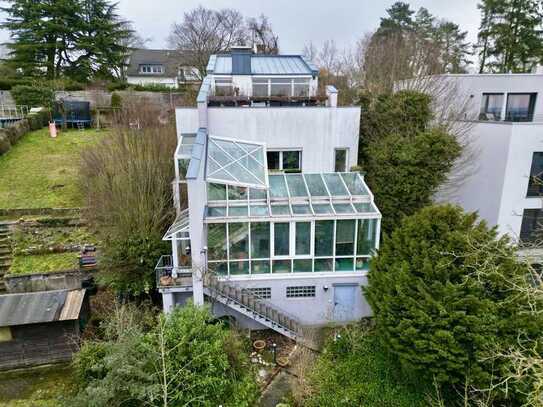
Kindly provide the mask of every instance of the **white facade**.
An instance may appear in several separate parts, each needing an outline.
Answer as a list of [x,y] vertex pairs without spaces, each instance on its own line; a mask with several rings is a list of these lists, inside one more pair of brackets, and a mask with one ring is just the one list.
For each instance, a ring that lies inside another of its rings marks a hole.
[[147,85],[160,85],[172,88],[173,89],[178,89],[178,82],[177,77],[170,77],[156,76],[154,77],[150,74],[145,76],[144,75],[140,76],[127,76],[127,81],[129,84],[140,85],[144,86]]
[[[312,76],[307,99],[290,97],[289,106],[273,106],[265,101],[237,106],[239,93],[234,94],[231,99],[207,99],[214,94],[214,78],[211,74],[202,84],[196,108],[176,108],[176,121],[179,144],[176,156],[177,185],[187,188],[189,226],[182,232],[190,235],[190,251],[173,238],[172,247],[174,274],[180,267],[180,252],[190,253],[191,286],[159,284],[166,311],[183,303],[191,294],[195,304],[203,304],[207,294],[204,274],[210,269],[216,270],[222,280],[235,287],[258,292],[284,315],[290,315],[304,325],[315,325],[356,320],[372,314],[361,290],[367,282],[367,263],[379,243],[380,214],[373,204],[373,196],[358,174],[349,172],[357,163],[360,120],[360,107],[337,107],[337,91],[328,88],[326,105],[316,105],[317,78]],[[259,189],[240,189],[248,198],[230,197],[231,192],[239,193],[238,185],[251,185],[240,182],[224,181],[224,198],[212,198],[208,173],[217,171],[210,147],[222,139],[244,143],[246,149],[264,147],[264,160],[267,166],[266,181]],[[213,310],[216,315],[231,315],[248,328],[263,328],[260,323],[224,304],[214,304]],[[295,152],[300,174],[281,173],[287,152]],[[325,225],[331,232],[321,238],[330,242],[332,254],[319,254],[320,237]],[[289,197],[273,199],[274,184],[282,179]],[[326,198],[317,196],[309,186],[309,179],[321,181]],[[253,206],[258,206],[269,214],[261,218],[252,217]],[[250,94],[252,75],[240,76],[235,83],[248,82],[246,89]],[[302,195],[295,195],[291,181],[301,181]],[[274,207],[287,206],[289,214],[273,215]],[[344,188],[345,196],[332,190],[332,179],[339,180],[337,187]],[[319,215],[316,210],[320,204],[329,205],[332,211]],[[246,215],[231,215],[234,209],[241,209],[247,202]],[[223,230],[226,237],[223,244],[212,243]],[[271,157],[281,157],[281,168],[272,166]],[[357,193],[347,179],[356,180],[361,188]],[[225,251],[225,260],[217,259],[216,250]],[[339,212],[345,206],[356,209],[348,214]],[[306,214],[295,213],[301,207],[308,207]],[[253,197],[253,193],[266,196],[260,201]],[[300,239],[302,227],[306,232],[307,239]],[[211,209],[225,213],[211,216]],[[180,153],[188,146],[189,156]],[[228,105],[217,107],[217,100]],[[257,237],[258,228],[265,230]],[[258,250],[267,254],[254,254]]]
[[[463,182],[452,201],[459,204],[467,211],[475,211],[492,226],[497,226],[500,234],[509,234],[516,242],[520,237],[525,210],[541,209],[542,205],[540,194],[528,193],[528,189],[534,153],[543,151],[543,74],[483,74],[479,75],[446,75],[445,79],[455,84],[458,94],[457,103],[467,101],[469,107],[466,119],[474,121],[468,135],[471,149],[475,154],[473,174]],[[519,107],[517,102],[523,103],[522,114],[516,116],[508,111]],[[532,95],[528,115],[524,113],[524,103],[529,100],[528,94]]]

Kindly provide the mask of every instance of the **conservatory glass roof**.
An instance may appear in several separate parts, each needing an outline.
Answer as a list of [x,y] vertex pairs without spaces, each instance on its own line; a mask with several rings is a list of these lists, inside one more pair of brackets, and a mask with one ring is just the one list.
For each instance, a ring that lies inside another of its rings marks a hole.
[[210,222],[237,218],[288,217],[305,216],[303,217],[327,217],[331,218],[346,217],[356,218],[367,215],[371,217],[380,217],[380,213],[373,203],[373,197],[359,173],[335,173],[313,174],[300,173],[298,174],[275,174],[269,175],[269,190],[212,184],[208,184],[208,203],[205,213],[206,221]]
[[186,240],[190,239],[189,228],[189,216],[188,209],[185,209],[177,216],[173,224],[169,228],[165,234],[162,240],[171,240],[175,239],[182,240]]
[[268,181],[265,148],[264,144],[234,140],[209,136],[207,152],[206,181],[210,182],[247,187],[260,188],[268,188]]

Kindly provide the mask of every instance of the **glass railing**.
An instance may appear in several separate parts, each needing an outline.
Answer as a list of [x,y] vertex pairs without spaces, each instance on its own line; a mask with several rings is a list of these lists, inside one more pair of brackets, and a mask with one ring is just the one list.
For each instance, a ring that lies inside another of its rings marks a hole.
[[156,279],[157,287],[161,288],[168,287],[192,287],[192,269],[189,267],[174,267],[173,263],[173,259],[171,255],[162,255],[160,258],[155,267]]

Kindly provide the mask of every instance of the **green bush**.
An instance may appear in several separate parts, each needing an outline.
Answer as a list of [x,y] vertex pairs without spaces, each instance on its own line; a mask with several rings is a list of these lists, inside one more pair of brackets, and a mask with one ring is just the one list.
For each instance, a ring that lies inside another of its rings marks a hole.
[[29,86],[33,83],[31,79],[19,78],[2,78],[4,79],[0,79],[0,90],[11,90],[14,86],[21,85]]
[[113,92],[111,96],[111,107],[114,108],[120,108],[122,105],[122,97],[117,92]]
[[36,84],[32,86],[26,85],[18,85],[12,88],[11,93],[17,105],[21,105],[31,107],[42,107],[51,108],[54,98],[54,92],[49,86],[41,84]]
[[8,136],[6,131],[4,129],[0,129],[0,155],[2,155],[6,153],[10,150],[11,146],[11,144]]
[[188,405],[215,406],[219,405],[240,407],[254,405],[258,392],[245,347],[235,334],[220,324],[212,323],[212,317],[207,309],[189,305],[182,308],[177,308],[167,315],[161,315],[157,322],[148,326],[141,320],[142,309],[130,306],[118,307],[106,322],[104,340],[97,343],[85,344],[75,358],[74,365],[80,388],[79,393],[70,405],[116,406],[120,405],[177,406]]
[[[398,357],[404,368],[417,372],[431,382],[434,378],[446,387],[467,385],[486,390],[492,384],[501,383],[503,372],[510,367],[506,361],[489,357],[496,348],[505,349],[516,346],[519,336],[538,338],[543,328],[543,316],[530,314],[530,302],[526,295],[529,291],[527,266],[518,262],[514,249],[506,237],[498,238],[496,230],[488,228],[484,222],[478,223],[476,214],[464,214],[460,208],[448,205],[428,207],[402,221],[389,238],[385,238],[376,256],[372,260],[365,293],[375,315],[376,324],[384,344]],[[510,381],[509,385],[510,397],[520,397],[519,386]],[[539,310],[543,304],[541,298],[532,298],[532,305]],[[502,387],[496,397],[505,397],[506,388]],[[525,345],[535,346],[534,342]]]
[[113,92],[119,90],[126,90],[129,86],[130,85],[126,82],[112,82],[108,84],[107,85],[106,87],[109,92]]
[[382,345],[373,331],[367,331],[360,327],[343,328],[337,337],[329,339],[309,375],[309,397],[304,399],[303,405],[309,407],[393,406],[398,407],[407,407],[426,406],[425,393],[429,388],[416,383],[416,378],[403,376],[395,360],[389,353],[386,346]]
[[136,91],[160,92],[171,92],[175,90],[170,87],[164,85],[158,84],[147,84],[145,85],[135,85],[131,86],[132,89]]

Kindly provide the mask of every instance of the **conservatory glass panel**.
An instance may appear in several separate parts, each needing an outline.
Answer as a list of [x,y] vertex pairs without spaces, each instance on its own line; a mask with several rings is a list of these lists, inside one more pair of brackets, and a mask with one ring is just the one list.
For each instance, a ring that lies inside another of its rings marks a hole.
[[345,272],[350,272],[354,271],[354,263],[353,258],[336,258],[335,263],[335,271],[338,272],[344,271]]
[[329,173],[322,175],[330,192],[334,196],[349,196],[349,194],[343,183],[343,182],[339,174],[335,173]]
[[251,273],[254,274],[259,274],[270,273],[270,261],[268,260],[257,260],[251,262]]
[[227,260],[227,240],[226,223],[216,223],[214,224],[208,224],[208,260]]
[[334,203],[333,206],[336,213],[341,214],[348,214],[355,213],[355,212],[351,204],[349,203]]
[[368,219],[362,220],[361,218],[358,222],[357,250],[357,255],[370,255],[375,247],[376,231],[377,219]]
[[333,271],[333,259],[331,258],[324,258],[322,259],[316,259],[314,260],[315,266],[315,272],[329,272]]
[[325,221],[315,221],[315,234],[314,238],[315,256],[329,256],[333,255],[333,245],[334,225],[334,221],[330,220]]
[[287,175],[286,178],[291,198],[292,197],[307,197],[307,193],[303,177],[300,173],[295,175]]
[[287,78],[278,78],[276,79],[271,79],[270,90],[270,95],[272,96],[287,97],[291,96],[291,79]]
[[249,256],[249,223],[228,223],[228,234],[230,247],[229,254],[229,260],[238,259],[247,259]]
[[283,169],[287,172],[301,172],[301,164],[300,159],[301,151],[283,151],[282,156],[283,154]]
[[247,200],[248,196],[248,191],[246,187],[229,186],[228,189],[228,199],[231,200]]
[[296,231],[295,229],[296,234],[295,243],[295,255],[299,256],[300,255],[310,255],[311,230],[311,222],[295,222]]
[[227,184],[238,183],[256,187],[267,188],[267,170],[265,165],[264,146],[260,144],[245,143],[231,140],[209,137],[208,141],[206,174],[206,179]]
[[248,216],[248,207],[246,206],[229,206],[228,209],[228,215],[229,217],[233,217]]
[[336,226],[336,256],[354,255],[354,247],[356,220],[338,220]]
[[376,212],[375,208],[371,203],[367,202],[365,203],[353,203],[354,206],[358,213],[374,213]]
[[285,181],[284,175],[269,175],[270,189],[270,198],[288,198],[288,193]]
[[267,198],[267,191],[263,189],[260,189],[250,188],[249,192],[249,196],[250,200],[266,200]]
[[323,196],[328,197],[329,195],[327,191],[323,180],[320,174],[305,174],[305,178],[310,194],[314,197],[319,196]]
[[226,215],[226,207],[222,206],[223,207],[207,207],[207,217],[225,217]]
[[250,208],[250,216],[269,216],[269,212],[268,207],[267,205],[251,205]]
[[312,272],[312,260],[310,259],[295,259],[293,262],[293,272]]
[[222,201],[226,200],[226,185],[221,184],[209,183],[207,184],[208,196],[208,201]]
[[316,215],[317,214],[333,214],[333,211],[331,205],[328,203],[324,204],[312,204],[313,209]]
[[309,91],[310,83],[309,79],[294,79],[293,92],[293,96],[298,97],[308,97],[309,95]]
[[208,262],[208,267],[210,271],[215,273],[219,275],[227,275],[228,273],[228,266],[226,261],[220,262],[210,262],[212,261]]
[[354,173],[343,173],[341,175],[349,191],[353,195],[367,195],[368,192],[363,182],[358,174]]
[[355,264],[356,270],[357,271],[368,271],[369,269],[369,258],[358,257],[356,260],[356,266]]
[[292,211],[294,215],[299,215],[312,214],[309,204],[297,204],[299,205],[293,204],[292,207]]
[[291,271],[291,260],[273,260],[272,265],[272,273],[290,273]]
[[290,212],[289,205],[271,205],[271,208],[272,216],[279,216],[286,215],[290,216],[291,213]]
[[270,222],[259,222],[257,223],[251,223],[251,258],[270,258]]
[[249,261],[245,260],[240,260],[236,261],[230,261],[229,263],[230,275],[240,275],[249,274]]
[[274,223],[274,252],[275,256],[289,256],[289,249],[290,245],[289,241],[290,235],[289,231],[290,231],[290,223]]

